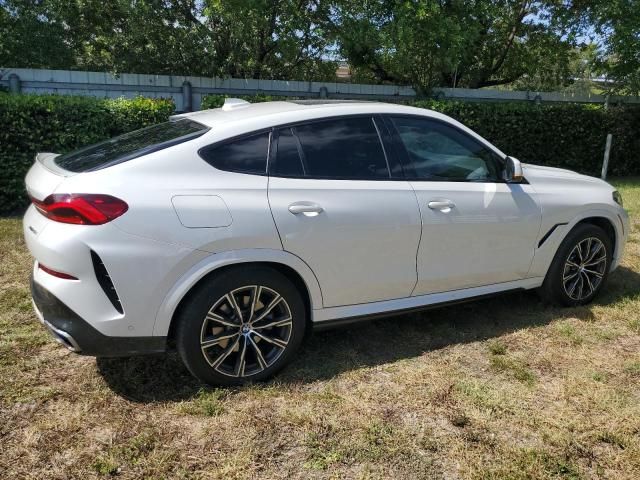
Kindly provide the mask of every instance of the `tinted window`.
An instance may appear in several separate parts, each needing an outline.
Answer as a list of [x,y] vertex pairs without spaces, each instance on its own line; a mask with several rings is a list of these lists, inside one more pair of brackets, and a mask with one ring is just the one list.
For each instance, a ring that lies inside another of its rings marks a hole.
[[227,171],[252,174],[265,174],[266,172],[269,138],[269,132],[263,133],[243,138],[227,143],[206,147],[199,152],[202,158],[208,163],[218,169]]
[[408,177],[427,180],[442,181],[496,181],[500,179],[500,168],[499,161],[494,154],[482,145],[464,133],[441,122],[425,119],[402,117],[397,117],[392,120],[407,154],[407,161],[404,167]]
[[300,177],[304,176],[304,170],[299,151],[299,145],[297,139],[290,128],[286,128],[279,131],[276,157],[273,165],[270,169],[270,173],[276,176],[280,175],[285,176]]
[[[371,118],[346,118],[322,121],[294,127],[290,132],[283,130],[284,140],[283,167],[277,166],[280,159],[280,143],[274,171],[286,176],[298,176],[302,168],[304,177],[335,179],[382,179],[389,178],[389,172],[383,149],[375,126]],[[301,151],[300,166],[295,160],[296,137]]]
[[55,162],[61,168],[74,172],[83,172],[97,170],[133,159],[195,138],[206,132],[208,128],[198,123],[188,119],[182,119],[177,121],[163,123],[125,134],[103,142],[63,155],[56,157]]

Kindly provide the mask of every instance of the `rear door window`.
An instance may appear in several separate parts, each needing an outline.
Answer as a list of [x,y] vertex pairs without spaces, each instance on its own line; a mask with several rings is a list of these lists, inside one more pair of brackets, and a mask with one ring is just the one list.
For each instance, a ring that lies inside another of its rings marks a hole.
[[320,179],[351,179],[356,180],[389,179],[390,175],[386,157],[375,125],[371,117],[355,117],[325,120],[297,126],[280,130],[275,164],[270,168],[270,173],[275,176],[315,178]]
[[189,119],[180,119],[175,121],[167,122],[145,128],[122,135],[82,149],[56,157],[55,162],[57,166],[72,172],[85,172],[98,170],[121,163],[191,140],[200,136],[209,129],[205,126]]

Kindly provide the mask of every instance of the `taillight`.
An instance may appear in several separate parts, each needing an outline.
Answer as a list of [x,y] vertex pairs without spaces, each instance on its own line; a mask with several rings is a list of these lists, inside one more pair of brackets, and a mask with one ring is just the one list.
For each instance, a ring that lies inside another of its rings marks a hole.
[[128,210],[128,205],[123,201],[110,195],[96,194],[53,194],[41,201],[32,198],[32,202],[38,211],[48,218],[57,222],[74,224],[89,225],[100,225],[109,222],[122,215]]

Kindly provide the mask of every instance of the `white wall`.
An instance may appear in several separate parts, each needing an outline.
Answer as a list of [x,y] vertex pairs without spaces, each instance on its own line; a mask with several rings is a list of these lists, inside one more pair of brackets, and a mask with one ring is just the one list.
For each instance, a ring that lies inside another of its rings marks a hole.
[[[333,82],[316,82],[257,79],[215,78],[184,76],[129,74],[125,73],[117,75],[101,72],[0,68],[0,85],[9,86],[9,75],[16,74],[20,79],[23,93],[46,93],[88,95],[103,98],[133,97],[137,96],[173,98],[178,112],[184,110],[182,86],[185,81],[192,85],[192,108],[199,109],[203,95],[210,94],[251,95],[257,93],[318,98],[322,89],[326,89],[328,98],[353,98],[389,100],[415,97],[415,91],[410,86],[356,84]],[[606,103],[606,97],[597,95],[581,96],[558,92],[508,91],[485,89],[461,89],[439,88],[432,91],[435,98],[483,101],[530,101],[555,102]],[[640,97],[611,97],[609,102],[640,103]]]

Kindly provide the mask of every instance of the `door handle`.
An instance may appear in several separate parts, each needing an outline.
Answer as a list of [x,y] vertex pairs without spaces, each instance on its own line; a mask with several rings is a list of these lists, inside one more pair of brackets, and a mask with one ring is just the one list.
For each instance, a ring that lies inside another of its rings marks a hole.
[[438,210],[447,213],[453,208],[455,207],[455,203],[449,200],[443,200],[439,201],[432,201],[428,203],[428,208],[432,209],[433,210]]
[[308,203],[296,202],[289,205],[288,209],[293,215],[303,214],[306,216],[316,216],[322,212],[323,208],[319,205],[312,203]]

